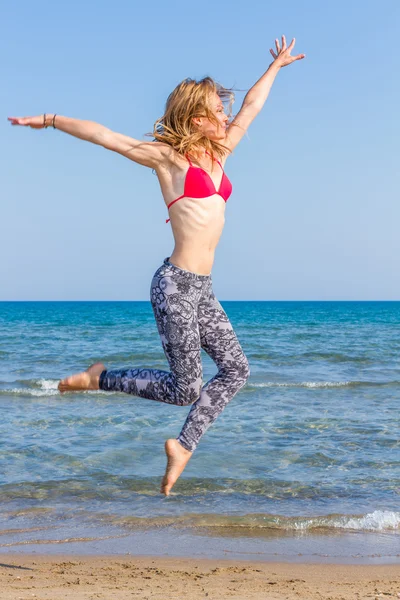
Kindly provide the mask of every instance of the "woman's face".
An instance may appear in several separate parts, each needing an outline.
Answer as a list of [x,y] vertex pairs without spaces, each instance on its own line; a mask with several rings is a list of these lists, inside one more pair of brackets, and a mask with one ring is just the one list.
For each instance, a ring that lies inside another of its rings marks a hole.
[[228,117],[225,113],[223,104],[217,93],[215,92],[211,98],[210,107],[218,123],[217,125],[205,117],[198,117],[193,119],[199,129],[208,139],[220,142],[225,139],[227,122],[228,122]]

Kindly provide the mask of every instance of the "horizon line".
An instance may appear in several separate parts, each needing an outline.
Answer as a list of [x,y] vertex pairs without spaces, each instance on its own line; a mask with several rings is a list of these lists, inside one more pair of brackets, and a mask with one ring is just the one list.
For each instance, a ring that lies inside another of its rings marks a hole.
[[[400,299],[322,299],[299,299],[295,300],[291,299],[269,300],[251,299],[229,300],[219,299],[220,302],[400,302]],[[17,300],[0,300],[0,303],[15,302],[27,302],[37,303],[41,302],[45,303],[68,302],[72,303],[87,302],[91,302],[95,303],[98,302],[127,302],[125,303],[134,302],[145,302],[150,303],[150,299],[140,300],[104,300],[100,299],[94,300],[88,300],[84,299],[76,300],[27,300]]]

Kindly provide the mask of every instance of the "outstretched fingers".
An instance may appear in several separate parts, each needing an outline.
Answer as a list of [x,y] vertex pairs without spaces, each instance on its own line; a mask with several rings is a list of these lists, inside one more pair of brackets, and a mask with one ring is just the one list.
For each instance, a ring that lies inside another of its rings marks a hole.
[[282,39],[281,46],[278,39],[275,39],[276,52],[270,47],[270,52],[272,56],[277,62],[280,66],[285,66],[290,64],[298,60],[305,58],[306,54],[300,54],[296,56],[292,56],[291,53],[295,45],[296,40],[294,37],[291,42],[287,47],[286,38],[283,34]]
[[[292,62],[303,59],[307,55],[303,54],[298,54],[300,55],[292,56],[291,55],[292,61]],[[295,39],[294,37],[291,43],[287,49],[289,54],[293,50],[295,43]]]
[[287,46],[285,34],[281,36],[282,40],[282,48],[280,45],[278,38],[275,39],[276,53],[271,49],[270,48],[270,52],[274,58],[275,59],[276,59],[278,55],[286,51],[287,50],[289,54],[293,48],[295,43],[295,39],[294,37],[291,43],[288,48]]

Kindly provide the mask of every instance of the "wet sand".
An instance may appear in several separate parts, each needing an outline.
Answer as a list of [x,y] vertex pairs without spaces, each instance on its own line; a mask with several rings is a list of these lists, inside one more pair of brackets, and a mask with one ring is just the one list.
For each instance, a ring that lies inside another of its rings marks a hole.
[[0,555],[0,600],[58,600],[70,598],[77,600],[125,600],[131,598],[169,600],[224,600],[280,600],[356,600],[400,598],[400,565],[299,564],[197,559],[164,557],[98,556],[12,554],[8,553]]

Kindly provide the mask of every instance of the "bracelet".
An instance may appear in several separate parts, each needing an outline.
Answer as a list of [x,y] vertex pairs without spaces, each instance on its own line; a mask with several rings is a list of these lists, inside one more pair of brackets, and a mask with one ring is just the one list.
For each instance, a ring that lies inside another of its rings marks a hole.
[[[50,125],[46,125],[46,119],[47,115],[45,112],[43,115],[43,128],[48,128],[49,126]],[[52,123],[51,123],[53,128],[56,129],[55,124],[55,117],[58,115],[54,114],[53,116]]]

